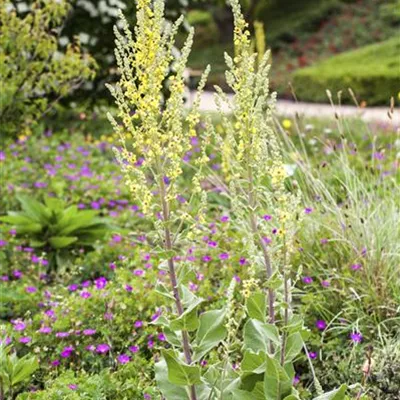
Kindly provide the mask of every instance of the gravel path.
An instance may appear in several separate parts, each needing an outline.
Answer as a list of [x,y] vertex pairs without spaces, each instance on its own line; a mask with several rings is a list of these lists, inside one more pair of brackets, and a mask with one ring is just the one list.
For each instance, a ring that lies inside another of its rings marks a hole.
[[[287,100],[278,100],[277,105],[277,113],[285,116],[292,117],[297,114],[308,117],[325,117],[327,118],[335,116],[335,112],[344,117],[361,117],[365,122],[393,123],[397,126],[400,126],[400,112],[397,108],[392,116],[392,120],[389,119],[388,115],[389,107],[368,107],[361,109],[354,106],[344,105],[333,109],[331,105],[327,104],[321,104],[300,102],[298,103]],[[216,107],[213,98],[214,92],[204,92],[201,98],[200,109],[204,111],[216,111]],[[194,94],[190,93],[188,102],[190,105],[194,98]],[[223,110],[228,112],[228,108],[224,105]],[[232,94],[227,96],[232,99]]]

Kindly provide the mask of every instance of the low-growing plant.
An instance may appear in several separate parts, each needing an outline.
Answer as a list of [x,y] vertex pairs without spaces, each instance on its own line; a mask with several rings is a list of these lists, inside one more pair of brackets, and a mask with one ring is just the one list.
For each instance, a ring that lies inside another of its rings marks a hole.
[[70,261],[73,250],[83,248],[88,249],[92,249],[96,242],[103,239],[110,228],[105,219],[98,216],[98,210],[81,210],[75,205],[68,206],[61,200],[51,197],[47,197],[44,204],[28,196],[18,195],[18,199],[23,210],[18,212],[13,211],[9,211],[7,216],[0,217],[0,221],[7,223],[7,228],[11,228],[15,230],[16,234],[26,238],[30,246],[40,249],[47,255],[48,261],[47,273],[56,272],[60,266],[65,266]]
[[0,400],[12,399],[14,398],[14,394],[20,384],[28,379],[39,367],[39,365],[36,357],[28,354],[21,358],[18,358],[16,354],[10,346],[0,343]]

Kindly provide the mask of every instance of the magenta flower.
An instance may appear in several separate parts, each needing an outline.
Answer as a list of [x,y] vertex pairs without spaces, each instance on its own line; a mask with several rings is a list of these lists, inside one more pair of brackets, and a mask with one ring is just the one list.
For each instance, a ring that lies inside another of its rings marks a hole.
[[83,334],[86,336],[90,336],[95,334],[96,332],[96,330],[94,329],[85,329],[84,331],[83,329]]
[[135,328],[141,328],[143,326],[143,322],[139,320],[134,323]]
[[273,218],[272,217],[271,215],[267,215],[267,214],[263,216],[263,218],[265,221],[269,221]]
[[69,337],[70,333],[69,335],[69,332],[57,332],[56,335],[56,337],[60,338],[64,338]]
[[104,343],[102,344],[97,345],[96,350],[96,352],[100,354],[104,354],[108,352],[110,350],[110,346],[107,344]]
[[31,340],[31,337],[21,337],[19,340],[20,343],[26,344],[30,342],[31,342],[32,338]]
[[224,260],[229,259],[229,254],[225,252],[220,254],[219,255],[220,260]]
[[130,360],[130,356],[125,354],[122,354],[117,357],[117,361],[121,364],[125,364],[129,362]]
[[326,329],[327,325],[325,321],[323,320],[317,320],[315,324],[315,327],[316,325],[317,329],[322,330]]
[[217,247],[217,242],[213,241],[208,241],[208,243],[207,243],[209,247],[213,247],[213,248]]
[[52,366],[59,366],[60,364],[60,362],[57,358],[55,361],[54,359],[51,363]]
[[80,297],[81,297],[85,299],[89,298],[93,295],[89,292],[87,291],[83,291],[80,293]]
[[66,358],[70,357],[72,354],[74,350],[74,347],[72,346],[68,346],[64,347],[64,348],[60,354],[61,357]]
[[72,292],[76,291],[78,288],[79,287],[78,284],[72,284],[68,286],[68,290]]
[[52,328],[51,327],[43,326],[38,330],[39,333],[48,334],[52,332]]
[[352,342],[356,344],[361,342],[363,338],[362,334],[358,332],[354,332],[350,334],[350,338]]
[[166,341],[166,337],[164,333],[159,333],[158,336],[158,340],[162,341]]
[[221,222],[228,222],[229,220],[229,216],[222,216],[220,219]]
[[14,324],[14,330],[17,331],[21,331],[25,330],[26,326],[26,324],[24,322],[20,321],[15,323]]
[[315,359],[317,357],[317,353],[315,352],[309,352],[309,358],[311,359]]
[[330,286],[330,282],[326,280],[322,280],[324,281],[321,281],[321,285],[324,287],[328,287]]
[[107,283],[107,279],[104,277],[100,277],[94,281],[96,288],[100,290],[104,288],[105,287]]
[[303,282],[306,284],[311,284],[313,281],[312,277],[306,276],[302,278]]
[[206,262],[210,262],[212,259],[213,258],[209,255],[206,255],[202,257],[202,261]]
[[137,353],[139,350],[139,346],[133,345],[134,346],[130,346],[129,349],[132,353]]
[[355,271],[361,269],[362,267],[362,265],[360,264],[352,264],[350,268]]
[[75,384],[70,384],[69,383],[68,388],[72,390],[77,390],[78,388],[79,387]]
[[313,208],[309,207],[306,207],[304,210],[305,214],[309,214],[313,212]]

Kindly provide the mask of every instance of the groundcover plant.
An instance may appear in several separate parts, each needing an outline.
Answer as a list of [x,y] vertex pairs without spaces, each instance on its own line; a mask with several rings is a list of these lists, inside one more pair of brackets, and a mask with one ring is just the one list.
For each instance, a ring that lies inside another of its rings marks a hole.
[[[0,202],[2,212],[0,244],[1,279],[0,284],[0,400],[91,399],[285,400],[398,399],[400,354],[398,350],[399,258],[400,228],[392,223],[399,215],[398,191],[399,141],[388,126],[372,127],[381,134],[362,135],[359,123],[309,121],[304,127],[300,119],[277,121],[275,110],[276,94],[269,91],[270,54],[251,39],[251,30],[244,19],[238,1],[230,0],[234,21],[234,55],[226,55],[226,81],[234,95],[230,98],[216,87],[217,114],[201,114],[199,104],[210,68],[202,75],[191,109],[185,108],[185,70],[194,34],[191,30],[178,58],[174,56],[175,39],[183,19],[172,24],[164,19],[164,1],[140,0],[137,5],[137,21],[133,32],[122,13],[115,32],[120,81],[108,87],[118,107],[107,114],[115,133],[97,137],[89,121],[85,121],[94,136],[67,128],[34,132],[31,136],[12,134],[0,154],[0,161],[6,184]],[[53,264],[61,252],[73,256],[68,262]]]

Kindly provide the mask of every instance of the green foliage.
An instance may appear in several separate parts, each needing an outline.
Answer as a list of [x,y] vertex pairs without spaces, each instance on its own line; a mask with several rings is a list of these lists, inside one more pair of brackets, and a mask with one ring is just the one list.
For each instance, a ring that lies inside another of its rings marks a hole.
[[329,14],[338,10],[341,6],[342,0],[327,0],[323,1],[317,0],[303,0],[294,2],[289,0],[279,1],[260,1],[257,6],[255,14],[256,18],[263,22],[265,27],[268,41],[272,46],[279,46],[281,41],[291,41],[296,39],[300,33],[314,30]]
[[105,219],[98,217],[98,211],[94,210],[80,210],[74,205],[67,207],[63,201],[58,199],[49,197],[45,199],[45,204],[41,203],[34,199],[27,196],[19,195],[17,197],[23,210],[19,212],[9,211],[7,216],[0,217],[0,221],[6,223],[8,228],[13,227],[18,235],[26,238],[32,247],[41,249],[49,255],[49,262],[48,273],[52,270],[56,271],[58,267],[68,261],[72,250],[82,248],[92,248],[97,241],[102,240],[110,228],[106,223]]
[[2,87],[0,102],[1,106],[0,115],[1,133],[15,136],[32,132],[31,128],[41,117],[52,109],[56,101],[68,94],[85,80],[93,77],[95,64],[90,56],[82,54],[78,43],[70,44],[64,52],[60,52],[57,41],[57,36],[69,10],[68,2],[64,0],[60,1],[39,0],[32,3],[30,12],[24,17],[19,17],[10,2],[1,1],[0,16],[0,80],[8,83]]
[[2,344],[0,344],[0,396],[2,399],[9,398],[13,398],[13,394],[17,388],[19,386],[31,376],[39,367],[37,358],[28,354],[21,358],[17,357],[16,353],[12,351],[11,347],[6,347]]
[[326,99],[326,90],[329,89],[334,94],[339,91],[343,92],[341,96],[344,102],[354,102],[346,89],[351,88],[359,101],[366,101],[368,105],[383,104],[388,104],[391,96],[396,96],[400,85],[400,78],[398,72],[400,65],[399,56],[400,44],[396,37],[384,42],[368,46],[336,56],[311,67],[299,70],[294,75],[293,85],[299,100],[322,102]]

